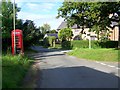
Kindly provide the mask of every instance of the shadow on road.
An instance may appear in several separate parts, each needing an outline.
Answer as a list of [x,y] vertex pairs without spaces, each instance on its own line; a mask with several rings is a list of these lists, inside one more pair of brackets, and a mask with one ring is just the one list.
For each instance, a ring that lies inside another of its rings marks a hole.
[[56,56],[61,56],[66,54],[50,54],[46,55],[45,53],[45,55],[42,53],[37,53],[33,54],[27,55],[36,60],[43,60],[43,59]]
[[118,82],[120,79],[120,78],[112,74],[99,71],[88,67],[83,66],[79,66],[77,67],[66,67],[60,68],[62,67],[47,69],[42,69],[40,75],[39,80],[37,82],[37,87],[40,88],[118,88]]
[[33,56],[34,58],[41,57],[46,57],[57,56],[66,55],[64,54],[56,54],[44,55],[39,55],[41,54]]
[[32,46],[31,49],[35,50],[42,53],[47,52],[52,52],[61,51],[65,51],[67,50],[57,49],[52,49],[44,48],[41,46]]

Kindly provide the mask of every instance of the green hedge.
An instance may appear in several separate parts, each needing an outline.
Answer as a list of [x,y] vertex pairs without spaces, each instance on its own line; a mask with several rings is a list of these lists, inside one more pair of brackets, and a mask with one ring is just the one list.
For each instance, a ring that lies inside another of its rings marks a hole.
[[64,49],[72,49],[73,47],[71,41],[65,41],[61,43],[61,47]]
[[[104,42],[96,41],[91,41],[91,47],[94,48],[117,48],[118,46],[118,41],[108,41]],[[74,49],[75,48],[88,48],[89,46],[89,41],[87,40],[75,40],[71,42]]]
[[[76,40],[72,41],[73,48],[89,48],[89,41],[87,40]],[[99,43],[96,41],[92,41],[91,43],[91,47],[94,48],[100,48]]]
[[117,48],[118,46],[118,41],[108,41],[106,42],[99,42],[99,45],[103,48]]

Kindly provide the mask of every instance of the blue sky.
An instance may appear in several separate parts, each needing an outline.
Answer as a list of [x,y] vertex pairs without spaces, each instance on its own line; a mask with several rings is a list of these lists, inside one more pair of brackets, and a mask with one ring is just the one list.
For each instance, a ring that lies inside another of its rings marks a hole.
[[61,6],[63,1],[55,0],[51,0],[53,1],[49,0],[49,1],[47,0],[42,1],[38,0],[29,0],[29,3],[28,0],[17,0],[15,1],[17,4],[19,8],[20,6],[21,10],[21,11],[17,13],[18,15],[17,17],[20,19],[26,20],[27,19],[34,21],[34,22],[37,27],[41,26],[46,23],[48,23],[51,27],[51,29],[57,29],[58,27],[64,19],[62,18],[56,19],[57,13],[57,9]]

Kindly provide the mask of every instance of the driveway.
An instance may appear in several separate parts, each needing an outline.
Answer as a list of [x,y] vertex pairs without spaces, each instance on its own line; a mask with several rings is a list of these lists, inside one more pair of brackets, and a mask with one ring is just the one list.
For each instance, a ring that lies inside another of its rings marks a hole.
[[[37,88],[118,88],[118,82],[119,78],[118,73],[119,68],[114,67],[110,67],[107,65],[101,64],[95,61],[91,61],[87,60],[79,59],[75,57],[66,55],[65,56],[64,52],[68,52],[70,50],[65,50],[63,51],[59,50],[43,49],[45,48],[35,46],[31,48],[40,52],[39,53],[31,55],[33,57],[37,60],[39,60],[39,77],[36,83],[37,84]],[[116,65],[117,67],[117,62]]]

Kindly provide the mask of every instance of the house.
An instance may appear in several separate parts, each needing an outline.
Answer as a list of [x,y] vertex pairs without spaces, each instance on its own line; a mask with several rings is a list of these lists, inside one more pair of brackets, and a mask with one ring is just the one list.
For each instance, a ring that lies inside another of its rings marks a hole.
[[49,36],[55,36],[56,38],[56,43],[59,43],[58,34],[56,33],[48,33],[44,35],[43,39],[44,39]]
[[48,33],[44,35],[44,39],[45,38],[49,36],[55,36],[57,40],[58,38],[58,34],[56,33]]
[[[90,39],[90,35],[91,36],[91,40],[97,40],[97,34],[94,33],[96,32],[89,32],[89,28],[88,27],[84,27],[84,32],[81,26],[80,28],[76,25],[78,24],[74,24],[71,28],[73,32],[73,35],[72,40],[80,40],[81,39],[86,40]],[[61,29],[66,28],[67,28],[67,22],[65,21],[63,21],[57,29],[58,33]],[[80,36],[81,34],[81,38]]]
[[[81,40],[79,39],[87,40],[91,39],[92,40],[98,40],[97,35],[95,32],[89,32],[89,28],[88,27],[84,27],[84,30],[82,30],[82,27],[78,28],[77,25],[78,24],[74,24],[71,28],[73,32],[73,35],[72,40]],[[120,26],[116,25],[116,23],[111,24],[115,26],[113,28],[107,27],[108,28],[110,33],[109,32],[109,37],[108,38],[113,41],[118,41],[119,33],[119,27]],[[67,28],[67,22],[64,21],[64,23],[63,21],[57,29],[58,33],[60,29]],[[81,34],[81,38],[80,36]],[[100,35],[99,37],[101,37]]]
[[119,17],[120,13],[111,13],[113,14],[109,14],[109,19],[110,17],[111,21],[110,27],[112,28],[108,28],[111,33],[110,34],[109,39],[113,41],[118,41],[119,39]]

